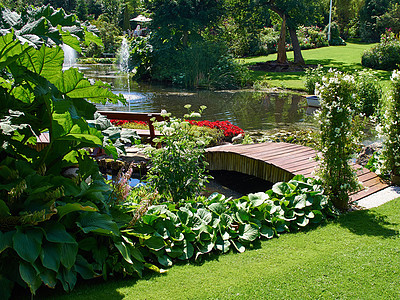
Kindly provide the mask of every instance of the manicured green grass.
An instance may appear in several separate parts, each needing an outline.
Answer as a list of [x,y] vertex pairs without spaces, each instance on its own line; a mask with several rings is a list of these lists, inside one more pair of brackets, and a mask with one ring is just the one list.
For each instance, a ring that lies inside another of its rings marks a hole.
[[[334,46],[307,50],[303,50],[302,54],[305,60],[306,64],[318,65],[319,64],[328,68],[335,68],[344,72],[351,72],[362,69],[361,60],[363,51],[374,46],[376,44],[347,43],[346,46]],[[304,90],[304,72],[284,72],[280,73],[274,72],[265,72],[257,71],[252,73],[255,80],[259,80],[263,78],[267,79],[270,86],[273,87],[280,87],[299,90]],[[249,65],[259,62],[271,61],[276,60],[277,54],[270,54],[272,55],[258,57],[244,58],[244,64]],[[383,85],[386,86],[390,78],[391,72],[383,71],[377,71],[377,75],[380,79]],[[289,52],[287,53],[289,61],[293,61],[293,52]]]
[[103,283],[85,283],[78,287],[69,295],[52,294],[52,297],[59,299],[97,299],[269,299],[400,299],[400,197],[376,209],[351,212],[312,230],[291,234],[284,234],[280,238],[261,242],[259,246],[242,254],[231,253],[210,259],[201,265],[184,265],[172,267],[167,274],[158,276],[152,275],[140,280],[124,279]]

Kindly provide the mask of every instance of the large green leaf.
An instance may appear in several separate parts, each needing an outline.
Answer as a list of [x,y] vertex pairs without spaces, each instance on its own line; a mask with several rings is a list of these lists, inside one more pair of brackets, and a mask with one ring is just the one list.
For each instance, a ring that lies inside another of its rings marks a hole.
[[274,232],[272,228],[267,226],[263,225],[260,230],[260,234],[265,237],[269,239],[274,237]]
[[42,245],[42,249],[40,255],[41,260],[44,267],[56,271],[54,272],[58,272],[61,261],[61,246],[60,244],[50,243],[45,243]]
[[257,226],[253,224],[245,224],[239,226],[239,238],[245,241],[251,242],[252,241],[253,241],[259,237],[259,230]]
[[78,245],[76,244],[68,244],[64,243],[66,244],[61,244],[61,251],[60,260],[62,264],[63,265],[64,265],[66,269],[70,270],[75,263],[78,251]]
[[83,212],[80,217],[76,223],[81,230],[85,233],[91,232],[100,234],[109,235],[119,236],[120,234],[118,226],[109,215],[103,214],[96,212]]
[[114,244],[121,254],[122,256],[125,260],[126,261],[131,264],[133,263],[130,256],[130,252],[128,246],[122,241],[117,241],[119,242],[115,242]]
[[75,270],[81,275],[83,279],[91,279],[95,277],[96,275],[93,269],[93,267],[85,258],[80,255],[78,255],[75,264]]
[[249,201],[251,202],[254,207],[257,207],[261,205],[265,202],[265,200],[269,199],[269,197],[266,193],[262,192],[258,192],[260,193],[249,194],[248,197]]
[[156,251],[160,250],[165,247],[166,244],[165,243],[162,237],[156,236],[151,236],[150,238],[145,240],[144,243],[147,247],[151,249]]
[[57,273],[51,270],[47,269],[44,270],[40,272],[42,273],[39,274],[40,278],[45,285],[50,288],[55,288],[57,282],[57,278],[56,277]]
[[162,255],[157,257],[158,261],[162,266],[167,267],[171,267],[173,265],[173,261],[172,260],[169,256],[165,255]]
[[185,240],[183,242],[183,247],[182,249],[183,251],[182,255],[177,258],[183,260],[187,260],[189,259],[193,256],[194,252],[194,248],[192,244],[189,241]]
[[61,270],[62,271],[57,273],[57,278],[62,284],[65,291],[70,292],[74,287],[76,283],[77,279],[77,272],[73,269],[66,269],[64,268]]
[[62,206],[58,206],[57,208],[58,214],[60,219],[67,214],[72,212],[79,211],[89,211],[94,212],[98,209],[91,206],[83,206],[82,204],[75,202],[77,203],[68,203]]
[[279,195],[286,196],[284,195],[288,195],[293,192],[296,187],[292,184],[283,182],[279,182],[279,183],[274,184],[272,188],[273,192]]
[[61,223],[53,223],[46,227],[45,234],[48,241],[56,243],[71,243],[75,244],[77,243],[74,237],[69,234]]
[[19,267],[19,272],[21,277],[23,281],[25,281],[29,288],[32,294],[35,294],[36,291],[40,286],[42,282],[39,276],[38,277],[38,273],[32,265],[23,261],[21,261]]
[[108,101],[115,103],[119,101],[125,102],[123,96],[117,96],[109,90],[110,86],[106,84],[99,81],[92,85],[89,80],[85,78],[83,74],[78,71],[77,69],[71,68],[62,73],[53,83],[61,92],[67,95],[71,98],[85,98],[90,101],[104,104]]
[[235,248],[239,253],[243,253],[246,249],[239,241],[236,241],[232,239],[231,241],[230,239],[230,241]]
[[10,33],[6,35],[0,35],[0,70],[2,70],[7,66],[14,62],[19,58],[23,57],[26,51],[28,51],[29,47],[27,44],[23,45],[17,40],[15,40],[15,35],[12,33]]
[[0,253],[4,251],[6,249],[13,246],[13,236],[15,232],[15,230],[11,231],[5,232],[1,232],[0,230]]
[[0,294],[6,300],[11,298],[11,295],[14,284],[14,282],[6,278],[2,275],[0,275]]
[[13,248],[21,258],[33,264],[38,257],[40,253],[41,249],[43,235],[40,229],[30,229],[23,232],[20,227],[17,227],[17,230],[13,236]]

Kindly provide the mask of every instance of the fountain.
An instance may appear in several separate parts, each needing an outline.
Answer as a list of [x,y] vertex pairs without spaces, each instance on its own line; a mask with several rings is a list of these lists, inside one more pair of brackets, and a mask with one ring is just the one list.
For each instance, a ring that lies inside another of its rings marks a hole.
[[77,57],[77,53],[74,49],[69,46],[65,44],[64,44],[60,47],[62,47],[64,54],[64,59],[63,70],[69,69],[69,68],[73,67],[76,63]]
[[[130,87],[129,68],[130,48],[130,46],[126,38],[124,37],[122,41],[120,50],[119,51],[119,70],[122,72],[127,74],[127,80],[128,96],[130,93]],[[128,111],[130,111],[130,99],[128,99]]]

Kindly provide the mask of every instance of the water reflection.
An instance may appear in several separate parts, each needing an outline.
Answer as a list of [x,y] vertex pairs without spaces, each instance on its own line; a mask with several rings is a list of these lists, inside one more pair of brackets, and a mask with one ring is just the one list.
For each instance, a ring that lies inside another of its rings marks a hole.
[[118,71],[112,66],[94,65],[81,69],[87,77],[100,80],[111,84],[113,91],[117,93],[122,93],[129,103],[129,106],[117,105],[98,105],[99,109],[128,111],[143,112],[159,112],[164,109],[176,116],[180,117],[187,112],[183,106],[190,103],[193,110],[197,110],[201,105],[206,105],[207,109],[203,112],[203,119],[212,120],[227,120],[246,130],[263,130],[287,126],[299,123],[304,123],[306,104],[301,95],[290,93],[274,93],[243,91],[190,91],[157,85],[133,82],[128,83],[126,75],[118,75]]

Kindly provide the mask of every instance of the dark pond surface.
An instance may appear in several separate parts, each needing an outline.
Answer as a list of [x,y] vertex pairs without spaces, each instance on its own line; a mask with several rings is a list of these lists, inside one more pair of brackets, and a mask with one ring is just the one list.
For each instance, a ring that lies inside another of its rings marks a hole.
[[245,130],[266,130],[276,128],[284,128],[294,124],[301,124],[307,126],[306,107],[306,102],[299,94],[283,92],[225,91],[185,90],[164,86],[145,83],[138,83],[128,79],[127,74],[120,74],[114,65],[91,65],[87,66],[80,66],[80,70],[89,78],[100,80],[111,84],[114,93],[122,93],[129,105],[98,105],[98,109],[141,112],[159,112],[165,110],[180,118],[188,111],[183,106],[190,103],[196,112],[202,104],[208,107],[203,113],[202,119],[213,121],[218,120],[227,120]]

